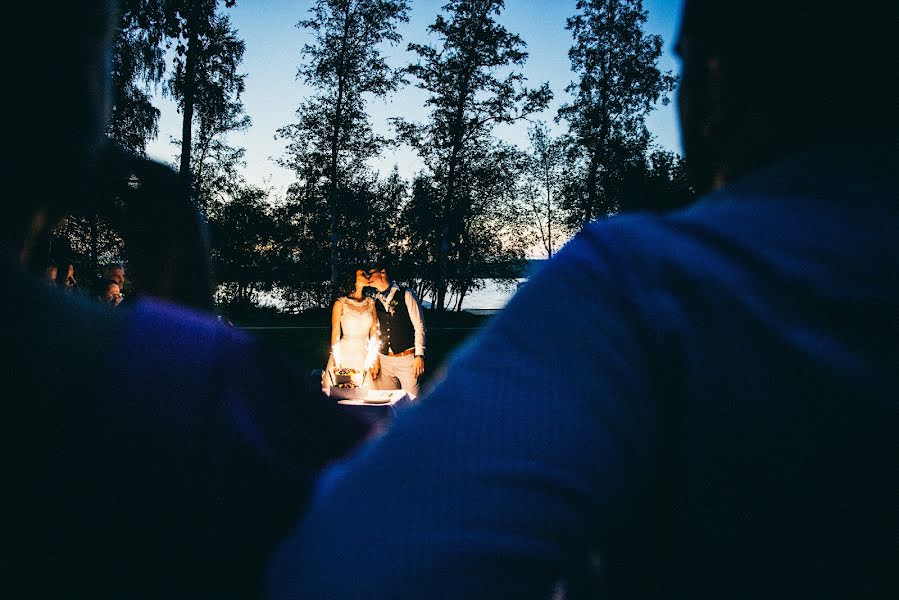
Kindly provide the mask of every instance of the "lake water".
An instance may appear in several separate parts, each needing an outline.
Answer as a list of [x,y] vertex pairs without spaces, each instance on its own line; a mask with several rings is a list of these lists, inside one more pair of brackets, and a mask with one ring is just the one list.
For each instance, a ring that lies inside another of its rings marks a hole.
[[[499,280],[491,279],[483,279],[478,281],[484,286],[480,289],[469,292],[463,300],[462,310],[477,312],[493,312],[502,309],[516,291],[516,285],[509,286],[501,284]],[[454,305],[454,299],[450,299],[448,303],[451,309]],[[427,297],[422,300],[430,305],[431,298]],[[523,277],[516,281],[520,284],[526,281]]]

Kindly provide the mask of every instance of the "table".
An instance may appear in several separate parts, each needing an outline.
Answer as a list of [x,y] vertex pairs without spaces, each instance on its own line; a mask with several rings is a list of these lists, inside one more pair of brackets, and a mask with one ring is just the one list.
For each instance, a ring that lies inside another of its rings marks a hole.
[[338,403],[350,411],[371,421],[381,421],[388,420],[395,416],[397,412],[414,401],[414,397],[405,390],[369,390],[367,399],[382,399],[388,402],[374,403],[365,402],[365,399],[353,399],[339,400]]

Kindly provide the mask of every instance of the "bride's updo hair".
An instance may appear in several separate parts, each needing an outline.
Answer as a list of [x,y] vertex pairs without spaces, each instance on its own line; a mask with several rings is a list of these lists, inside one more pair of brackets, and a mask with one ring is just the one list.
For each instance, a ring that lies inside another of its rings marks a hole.
[[340,279],[340,284],[336,291],[335,301],[338,297],[350,296],[355,291],[356,271],[360,269],[365,269],[364,265],[353,265],[349,267],[346,267]]

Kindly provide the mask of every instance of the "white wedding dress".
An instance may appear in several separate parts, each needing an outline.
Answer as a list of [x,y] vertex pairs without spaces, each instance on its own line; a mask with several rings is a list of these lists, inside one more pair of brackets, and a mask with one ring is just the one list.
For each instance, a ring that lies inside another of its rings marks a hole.
[[[342,303],[342,309],[340,321],[341,335],[339,342],[340,367],[351,368],[360,371],[364,369],[368,346],[369,334],[374,321],[373,310],[374,299],[367,297],[360,301],[347,297],[342,297],[337,300]],[[325,387],[330,387],[330,382],[327,370],[334,366],[332,356],[327,365],[323,380]],[[363,387],[369,387],[370,382],[367,376]]]

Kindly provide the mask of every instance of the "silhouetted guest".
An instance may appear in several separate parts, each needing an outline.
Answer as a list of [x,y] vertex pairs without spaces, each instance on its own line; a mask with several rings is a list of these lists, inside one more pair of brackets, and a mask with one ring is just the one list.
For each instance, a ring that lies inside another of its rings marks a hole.
[[[98,597],[121,598],[242,598],[258,596],[264,559],[302,511],[319,468],[352,449],[368,429],[308,387],[305,372],[238,331],[218,324],[214,318],[157,300],[141,300],[128,310],[111,311],[76,295],[61,293],[24,270],[34,248],[71,208],[97,206],[111,155],[105,151],[113,4],[104,0],[50,1],[36,5],[16,1],[3,7],[7,28],[2,56],[5,87],[0,99],[5,139],[16,140],[0,165],[0,314],[0,338],[5,349],[0,389],[3,400],[3,559],[0,575],[5,596],[37,598]],[[166,254],[162,275],[183,266]],[[187,262],[192,269],[206,259],[195,254]],[[146,168],[163,178],[164,166]],[[121,392],[99,395],[101,385]],[[198,249],[181,239],[176,248]],[[198,232],[191,220],[183,231]]]
[[117,305],[121,304],[124,298],[125,280],[125,269],[123,263],[109,263],[103,268],[102,278],[108,280],[115,282],[119,288],[119,292],[115,304]]
[[129,273],[139,282],[139,287],[128,291],[129,301],[136,296],[148,296],[172,301],[211,312],[214,308],[208,237],[205,223],[198,212],[183,178],[175,174],[168,167],[146,160],[117,148],[107,146],[103,153],[104,172],[99,184],[101,188],[99,207],[126,243]]
[[551,598],[557,582],[599,598],[899,598],[896,441],[899,437],[899,238],[894,2],[811,3],[776,0],[687,0],[678,48],[684,66],[679,101],[687,163],[705,196],[689,208],[664,215],[631,215],[588,226],[536,275],[476,339],[450,361],[444,380],[415,409],[399,415],[386,435],[328,478],[308,516],[271,565],[272,598]]
[[109,279],[99,278],[95,284],[93,294],[96,300],[102,304],[114,306],[118,306],[121,300],[121,294],[119,285],[114,281]]
[[55,261],[51,260],[46,264],[44,271],[45,276],[48,282],[55,285],[58,272],[58,267]]
[[123,288],[125,283],[125,270],[123,264],[119,263],[110,263],[104,267],[102,275],[103,278],[114,282],[121,288]]
[[77,281],[75,278],[75,269],[73,264],[69,262],[63,262],[57,267],[56,282],[57,285],[67,290],[73,290],[77,285]]

